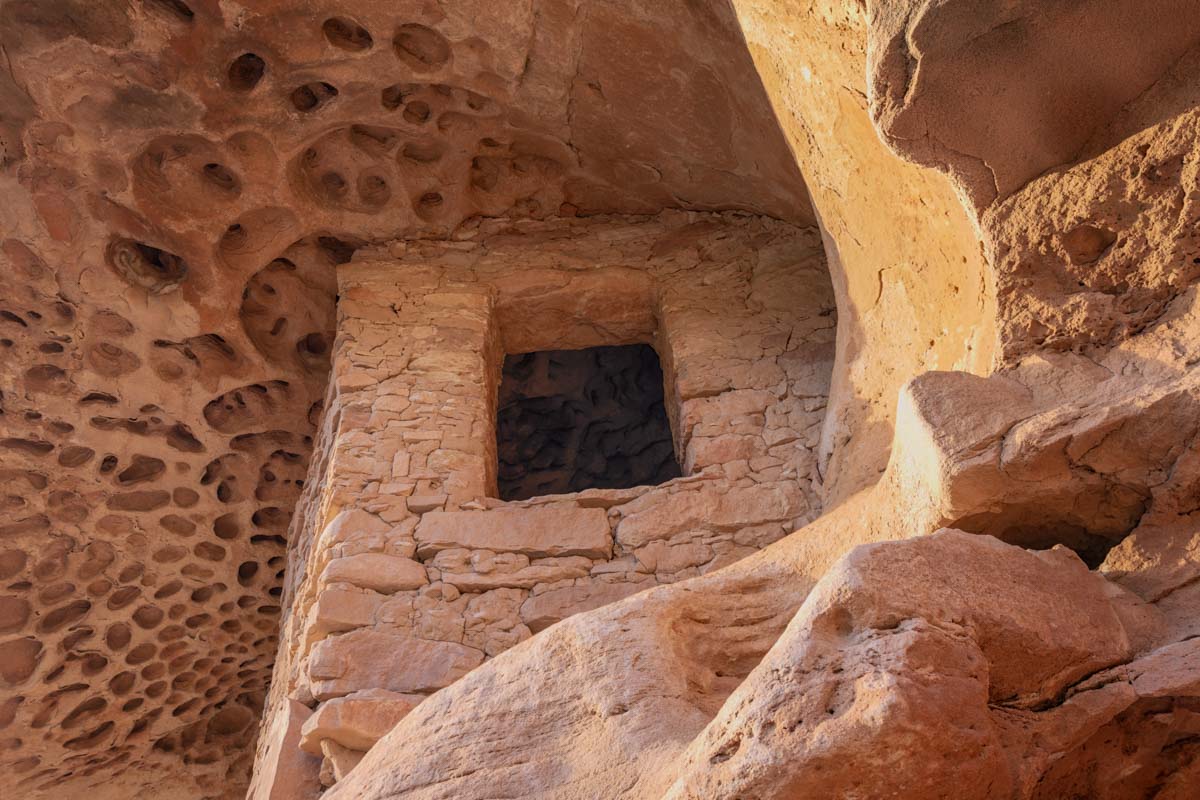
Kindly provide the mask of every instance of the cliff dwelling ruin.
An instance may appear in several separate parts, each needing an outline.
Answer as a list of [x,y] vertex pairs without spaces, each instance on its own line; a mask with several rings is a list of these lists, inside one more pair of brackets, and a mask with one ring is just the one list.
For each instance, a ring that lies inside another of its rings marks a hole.
[[0,0],[0,796],[47,800],[494,800],[874,800],[1192,800],[1200,788],[1200,0],[511,0]]

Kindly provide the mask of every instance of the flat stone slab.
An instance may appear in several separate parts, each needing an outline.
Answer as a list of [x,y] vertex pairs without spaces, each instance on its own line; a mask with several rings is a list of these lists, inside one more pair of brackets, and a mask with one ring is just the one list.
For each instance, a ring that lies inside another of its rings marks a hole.
[[656,585],[654,578],[648,575],[638,582],[612,582],[592,581],[558,589],[554,589],[529,597],[523,604],[521,610],[522,621],[534,632],[538,632],[572,615],[604,606]]
[[483,652],[457,643],[419,639],[404,635],[361,628],[350,633],[334,636],[321,641],[311,651],[308,667],[312,694],[318,700],[326,700],[366,689],[380,688],[399,693],[431,693],[452,683],[483,662]]
[[419,555],[424,558],[446,549],[462,548],[526,554],[532,558],[570,556],[583,556],[595,559],[611,559],[613,544],[606,513],[603,509],[566,506],[538,506],[525,508],[476,511],[431,512],[423,516],[415,531]]
[[321,744],[322,740],[332,740],[342,746],[353,750],[365,752],[425,698],[421,695],[397,693],[382,689],[368,689],[333,699],[321,704],[304,724],[301,733],[300,749],[315,755],[322,755]]

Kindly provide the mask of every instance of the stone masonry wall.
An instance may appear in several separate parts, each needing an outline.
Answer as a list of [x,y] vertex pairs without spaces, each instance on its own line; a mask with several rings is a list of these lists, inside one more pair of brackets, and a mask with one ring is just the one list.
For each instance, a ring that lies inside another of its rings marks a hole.
[[[670,213],[657,218],[489,222],[451,242],[411,242],[361,250],[339,270],[339,323],[327,417],[307,495],[298,511],[280,656],[259,759],[308,759],[308,769],[275,770],[295,783],[321,759],[321,782],[327,785],[342,777],[378,737],[423,698],[490,658],[569,615],[724,566],[778,539],[818,515],[820,482],[815,456],[833,356],[834,302],[817,233],[747,216]],[[684,476],[657,486],[600,490],[504,503],[496,498],[495,408],[501,361],[506,353],[638,343],[652,343],[663,362],[666,402]],[[298,728],[304,756],[286,751]],[[260,784],[254,797],[283,796]]]

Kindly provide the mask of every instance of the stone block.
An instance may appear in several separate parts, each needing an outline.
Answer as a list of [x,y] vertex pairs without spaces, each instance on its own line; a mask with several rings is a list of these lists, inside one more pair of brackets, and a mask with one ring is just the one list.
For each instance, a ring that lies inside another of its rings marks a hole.
[[344,582],[385,594],[416,589],[428,583],[424,566],[411,559],[379,553],[364,553],[357,555],[333,559],[326,567],[321,576],[321,583]]
[[313,696],[321,701],[366,689],[380,688],[403,693],[428,693],[448,685],[461,677],[483,661],[483,652],[457,643],[426,640],[377,630],[359,630],[320,641],[312,650],[308,666]]
[[536,633],[571,615],[601,607],[656,585],[654,579],[648,576],[644,581],[635,583],[625,582],[612,583],[597,581],[584,582],[568,587],[548,591],[531,597],[522,604],[521,618],[530,629]]
[[743,527],[792,518],[797,512],[798,492],[789,492],[786,484],[729,488],[705,486],[696,491],[676,492],[638,505],[638,510],[622,519],[617,527],[616,538],[625,547],[635,549],[657,539],[665,539],[679,532],[701,528],[735,531]]
[[536,507],[484,511],[432,512],[424,515],[415,532],[419,556],[426,557],[445,549],[458,548],[481,549],[525,554],[532,558],[570,556],[582,556],[595,559],[608,559],[612,552],[612,540],[606,513],[600,508],[579,508],[571,506],[542,506]]
[[684,427],[691,435],[712,437],[734,433],[752,434],[761,432],[766,410],[778,401],[772,392],[761,390],[735,390],[721,393],[720,395],[685,401],[682,405]]
[[406,694],[380,689],[368,689],[330,700],[320,705],[303,725],[300,743],[302,749],[315,755],[322,755],[321,747],[324,740],[331,740],[342,746],[353,750],[366,751],[424,699],[423,695]]

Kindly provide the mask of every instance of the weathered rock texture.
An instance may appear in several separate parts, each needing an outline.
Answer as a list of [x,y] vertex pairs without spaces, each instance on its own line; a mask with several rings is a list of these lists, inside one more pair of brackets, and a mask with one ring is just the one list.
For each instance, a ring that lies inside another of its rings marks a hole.
[[[334,334],[335,267],[366,241],[446,234],[483,216],[540,218],[606,212],[653,214],[664,208],[742,209],[808,226],[813,219],[799,172],[775,123],[731,10],[672,3],[227,2],[215,0],[4,0],[0,6],[0,411],[0,795],[63,797],[84,791],[93,796],[233,797],[243,795],[276,644],[288,527],[319,426]],[[290,736],[298,723],[272,720],[271,729]]]
[[[1200,795],[1200,233],[1200,1],[816,0],[525,0],[503,3],[408,0],[0,0],[0,726],[0,795],[35,798],[474,798],[1084,798],[1182,800]],[[678,477],[620,489],[524,484],[519,501],[500,500],[500,483],[546,459],[496,446],[505,355],[625,345],[654,347]]]

